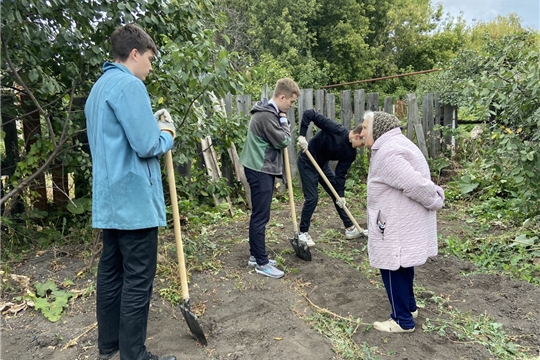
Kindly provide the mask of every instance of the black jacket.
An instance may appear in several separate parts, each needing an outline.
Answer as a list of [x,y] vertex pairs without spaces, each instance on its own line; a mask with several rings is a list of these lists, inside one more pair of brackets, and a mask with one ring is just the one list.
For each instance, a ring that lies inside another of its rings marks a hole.
[[[356,157],[357,152],[349,140],[349,131],[342,125],[331,119],[325,117],[314,110],[306,110],[303,114],[300,130],[300,135],[305,137],[309,125],[312,121],[320,130],[309,142],[308,149],[318,164],[321,167],[329,161],[338,161],[335,171],[335,180],[334,187],[340,196],[344,196],[345,183],[347,172],[354,161]],[[304,153],[301,153],[301,157],[311,165],[311,162]]]

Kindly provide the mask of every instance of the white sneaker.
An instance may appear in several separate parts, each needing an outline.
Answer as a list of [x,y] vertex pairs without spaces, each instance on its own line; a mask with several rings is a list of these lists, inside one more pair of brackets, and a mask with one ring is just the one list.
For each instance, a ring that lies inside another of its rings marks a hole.
[[300,243],[302,243],[306,244],[310,248],[315,246],[315,243],[311,237],[307,232],[303,233],[300,233],[298,239]]
[[356,227],[352,227],[351,229],[346,229],[345,231],[345,235],[347,239],[352,240],[350,239],[355,239],[361,237],[363,234],[360,233]]
[[255,272],[259,274],[273,278],[280,278],[284,276],[284,272],[278,269],[274,266],[269,263],[267,264],[262,266],[260,265],[256,265],[255,268]]
[[411,312],[413,319],[416,319],[418,316],[418,309],[413,312]]
[[[254,256],[250,256],[250,257],[248,261],[248,266],[249,266],[253,267],[257,265],[256,258]],[[276,260],[272,259],[268,259],[270,264],[275,267],[277,264]]]
[[384,332],[395,333],[409,333],[415,331],[415,326],[411,329],[404,329],[391,318],[389,320],[382,322],[374,322],[373,325],[376,330]]

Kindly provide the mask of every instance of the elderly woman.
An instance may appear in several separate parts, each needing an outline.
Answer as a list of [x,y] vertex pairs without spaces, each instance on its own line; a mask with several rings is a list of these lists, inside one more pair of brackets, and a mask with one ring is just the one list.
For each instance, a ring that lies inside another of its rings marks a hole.
[[432,182],[427,161],[417,146],[401,133],[399,118],[383,112],[367,112],[364,117],[361,136],[366,146],[371,149],[371,155],[367,186],[368,240],[368,250],[370,265],[380,270],[392,310],[390,320],[374,323],[374,328],[380,331],[395,333],[411,332],[415,330],[415,323],[413,319],[417,317],[418,312],[413,289],[414,267],[425,263],[429,257],[435,256],[438,252],[436,211],[443,206],[444,196],[443,189]]

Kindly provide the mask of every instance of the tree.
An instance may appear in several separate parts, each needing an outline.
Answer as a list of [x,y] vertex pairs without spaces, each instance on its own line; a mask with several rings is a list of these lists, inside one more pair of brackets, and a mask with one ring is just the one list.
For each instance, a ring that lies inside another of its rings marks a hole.
[[540,157],[537,144],[540,139],[540,102],[537,97],[540,90],[540,55],[538,48],[540,38],[539,33],[516,29],[503,36],[484,37],[483,47],[474,42],[475,49],[463,50],[456,58],[451,61],[448,68],[434,76],[428,87],[441,90],[443,102],[458,105],[461,111],[486,121],[490,131],[485,131],[482,141],[475,143],[481,156],[474,157],[464,164],[465,181],[476,183],[476,193],[488,192],[490,198],[495,196],[509,200],[508,206],[516,212],[515,220],[522,220],[527,217],[533,217],[540,214]]
[[[105,59],[110,59],[107,38],[117,25],[134,22],[144,28],[153,38],[161,52],[154,75],[149,77],[148,86],[153,106],[168,106],[177,119],[184,120],[179,126],[196,123],[198,119],[189,111],[196,99],[202,104],[212,104],[205,94],[209,90],[221,95],[241,88],[241,80],[234,72],[229,61],[230,54],[213,40],[221,27],[210,0],[184,2],[159,0],[141,2],[131,1],[116,2],[112,1],[20,0],[2,2],[2,92],[12,101],[2,106],[2,117],[11,122],[21,120],[26,123],[31,114],[39,114],[34,127],[40,130],[40,137],[22,152],[0,202],[4,204],[30,186],[41,174],[51,171],[52,164],[57,164],[64,173],[73,172],[83,183],[76,182],[78,187],[89,183],[89,157],[83,152],[85,123],[82,108],[90,87],[100,75],[100,67]],[[189,133],[177,131],[183,135],[178,146],[184,146]],[[31,106],[21,106],[29,101]],[[65,197],[69,191],[63,190]]]

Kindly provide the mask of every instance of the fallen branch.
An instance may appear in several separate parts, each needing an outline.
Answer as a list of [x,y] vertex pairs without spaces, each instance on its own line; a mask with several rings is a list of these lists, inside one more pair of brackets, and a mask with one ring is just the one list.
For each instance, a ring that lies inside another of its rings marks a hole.
[[76,344],[79,339],[84,336],[97,327],[97,322],[96,322],[93,324],[88,326],[84,332],[68,342],[62,349],[62,351]]
[[[311,306],[315,308],[318,312],[328,314],[336,318],[346,321],[350,322],[354,322],[356,321],[351,318],[346,318],[334,313],[327,309],[323,308],[320,307],[316,305],[304,294],[302,294],[302,295],[308,302]],[[359,325],[371,326],[373,324],[367,323],[357,322],[358,326]]]

